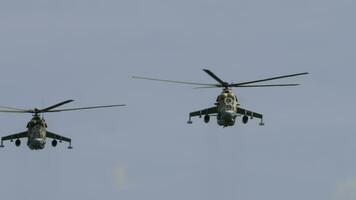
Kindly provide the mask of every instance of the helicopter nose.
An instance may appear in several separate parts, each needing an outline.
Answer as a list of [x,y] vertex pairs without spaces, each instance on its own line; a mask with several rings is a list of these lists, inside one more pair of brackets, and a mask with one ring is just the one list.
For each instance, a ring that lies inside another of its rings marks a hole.
[[29,145],[30,149],[34,150],[43,149],[45,145],[45,140],[44,140],[40,138],[36,138],[32,139],[32,140],[28,142],[28,147]]
[[37,138],[33,140],[34,143],[38,145],[40,145],[44,144],[44,140],[41,138]]
[[232,111],[226,111],[224,114],[225,118],[231,118],[229,119],[233,118],[231,119],[235,118],[236,114]]
[[236,114],[232,111],[227,111],[223,114],[223,118],[226,122],[233,123],[235,122]]

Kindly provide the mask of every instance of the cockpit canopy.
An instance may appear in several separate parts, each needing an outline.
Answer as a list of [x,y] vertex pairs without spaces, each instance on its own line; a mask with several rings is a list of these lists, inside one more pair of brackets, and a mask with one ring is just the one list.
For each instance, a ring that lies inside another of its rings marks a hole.
[[28,122],[27,127],[27,128],[36,126],[37,125],[44,126],[42,127],[47,127],[47,126],[44,120],[43,121],[40,117],[36,117],[36,116],[32,118],[30,122]]
[[225,108],[227,110],[233,110],[233,106],[231,105],[226,105]]
[[234,107],[235,109],[237,103],[237,99],[236,97],[230,90],[226,89],[225,89],[221,95],[220,94],[217,100],[219,105],[222,106],[223,106],[224,109],[229,110],[234,110]]

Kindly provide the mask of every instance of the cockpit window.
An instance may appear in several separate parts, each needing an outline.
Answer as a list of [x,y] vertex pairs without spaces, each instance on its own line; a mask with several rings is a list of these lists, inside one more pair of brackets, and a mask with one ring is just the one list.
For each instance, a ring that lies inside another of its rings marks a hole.
[[233,110],[233,107],[230,105],[226,105],[225,109],[226,107],[226,110]]
[[35,125],[31,128],[35,131],[37,131],[41,130],[41,126],[38,124]]
[[231,105],[233,101],[232,98],[226,98],[225,101],[226,104]]

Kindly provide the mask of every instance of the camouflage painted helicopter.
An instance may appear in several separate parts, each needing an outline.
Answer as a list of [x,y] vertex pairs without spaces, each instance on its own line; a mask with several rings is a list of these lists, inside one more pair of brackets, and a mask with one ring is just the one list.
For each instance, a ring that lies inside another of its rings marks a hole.
[[189,113],[189,117],[188,124],[191,124],[192,122],[191,118],[196,116],[203,117],[206,124],[210,121],[210,116],[216,116],[218,125],[225,127],[232,126],[234,125],[238,116],[242,116],[242,121],[245,125],[249,119],[258,118],[261,120],[259,125],[264,126],[263,115],[240,107],[238,100],[230,88],[235,87],[275,87],[296,86],[300,84],[253,84],[256,83],[268,81],[285,78],[304,75],[308,74],[307,72],[287,75],[281,76],[258,80],[238,83],[229,83],[222,80],[212,72],[206,69],[202,69],[205,72],[218,82],[218,84],[212,84],[189,82],[177,81],[160,79],[145,77],[137,76],[133,76],[133,78],[174,83],[186,84],[190,85],[201,86],[199,88],[223,88],[222,93],[218,96],[216,101],[215,106],[205,109]]
[[71,139],[57,134],[46,130],[47,126],[45,119],[40,117],[40,113],[49,113],[67,111],[84,110],[100,108],[117,107],[121,106],[125,106],[124,104],[120,105],[113,105],[97,106],[76,108],[64,109],[54,109],[65,104],[66,104],[71,102],[75,100],[67,100],[62,102],[46,108],[42,109],[34,108],[36,109],[21,109],[9,107],[0,106],[2,108],[5,110],[0,110],[0,112],[11,113],[29,113],[33,114],[32,119],[28,122],[27,126],[27,130],[19,133],[6,136],[1,138],[1,143],[0,147],[4,147],[3,142],[9,140],[12,142],[15,140],[15,145],[20,147],[21,143],[21,138],[27,138],[27,143],[28,147],[32,150],[39,150],[45,148],[46,138],[50,138],[54,140],[52,140],[52,146],[55,147],[57,146],[57,139],[60,142],[64,141],[69,143],[68,149],[72,149],[71,143]]

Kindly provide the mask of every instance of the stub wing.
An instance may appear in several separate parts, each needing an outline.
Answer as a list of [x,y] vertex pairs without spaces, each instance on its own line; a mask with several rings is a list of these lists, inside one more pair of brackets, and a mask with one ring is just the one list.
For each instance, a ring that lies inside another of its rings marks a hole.
[[60,135],[58,134],[52,133],[54,132],[47,131],[46,133],[46,137],[49,138],[56,139],[54,140],[64,141],[69,143],[69,147],[67,148],[72,148],[71,143],[71,139]]
[[217,114],[218,110],[218,107],[216,106],[213,107],[205,109],[198,111],[192,112],[188,115],[191,117],[206,115]]
[[28,137],[28,133],[29,132],[25,131],[23,132],[22,132],[6,136],[1,138],[1,142],[0,147],[4,147],[3,142],[3,141],[12,140],[23,138],[24,138]]
[[263,115],[262,114],[247,110],[243,108],[239,107],[238,107],[236,112],[239,114],[246,116],[248,116],[252,118],[257,118],[261,119],[261,121],[259,125],[262,126],[264,125],[263,119]]
[[29,132],[25,131],[23,132],[22,132],[6,136],[1,138],[1,141],[12,140],[17,139],[24,138],[28,137],[28,133]]
[[248,117],[253,117],[261,119],[263,118],[263,115],[256,112],[250,111],[240,107],[237,108],[237,113],[243,115],[250,116]]

